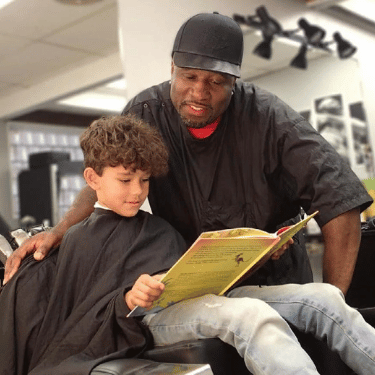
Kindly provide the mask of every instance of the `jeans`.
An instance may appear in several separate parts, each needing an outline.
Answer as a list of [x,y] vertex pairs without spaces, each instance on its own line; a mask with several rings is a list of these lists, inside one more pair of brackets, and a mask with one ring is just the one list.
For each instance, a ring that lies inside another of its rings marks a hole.
[[166,345],[186,340],[216,337],[235,347],[244,360],[247,367],[252,374],[278,374],[282,375],[303,374],[318,374],[314,364],[299,344],[295,336],[286,322],[287,321],[303,332],[310,332],[320,339],[326,338],[330,348],[338,352],[345,363],[360,375],[375,374],[375,329],[366,323],[360,313],[346,305],[341,292],[331,285],[313,283],[302,285],[289,285],[261,287],[253,286],[239,287],[228,293],[227,297],[209,295],[181,302],[165,309],[156,314],[146,315],[143,321],[148,325],[154,337],[155,345]]

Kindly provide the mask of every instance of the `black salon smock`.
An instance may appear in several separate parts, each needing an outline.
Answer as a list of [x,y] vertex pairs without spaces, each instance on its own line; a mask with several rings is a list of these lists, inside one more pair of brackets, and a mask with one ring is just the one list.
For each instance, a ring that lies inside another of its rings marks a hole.
[[[170,99],[170,82],[165,82],[142,92],[128,103],[123,113],[131,112],[139,116],[160,130],[170,154],[169,172],[166,177],[151,179],[149,199],[153,213],[162,217],[171,223],[191,244],[202,231],[239,227],[253,227],[272,232],[298,215],[301,207],[308,213],[320,210],[316,219],[320,226],[337,216],[356,207],[366,208],[372,200],[357,177],[325,139],[317,133],[305,119],[275,96],[249,83],[237,82],[232,99],[215,132],[206,139],[196,139],[192,137],[181,120]],[[295,239],[295,243],[278,261],[269,261],[248,283],[255,284],[281,284],[293,282],[302,283],[312,281],[312,274],[306,251],[300,236]]]
[[124,295],[132,286],[137,278],[144,273],[153,274],[162,272],[171,267],[186,249],[186,245],[183,239],[170,225],[160,218],[141,211],[134,217],[128,218],[120,216],[111,211],[97,208],[91,216],[68,230],[58,251],[51,251],[45,260],[38,262],[31,257],[26,259],[17,273],[5,286],[0,295],[0,375],[88,375],[93,368],[100,363],[119,358],[135,357],[153,344],[152,336],[147,327],[135,318],[126,318],[129,310],[124,301]]

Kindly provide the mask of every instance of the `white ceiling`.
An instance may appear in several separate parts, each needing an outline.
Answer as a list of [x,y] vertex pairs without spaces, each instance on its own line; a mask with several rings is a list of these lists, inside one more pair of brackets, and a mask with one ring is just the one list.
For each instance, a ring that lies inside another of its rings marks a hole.
[[[116,0],[102,0],[90,5],[75,6],[63,4],[55,0],[13,0],[15,1],[0,10],[0,98],[9,94],[13,94],[45,81],[66,71],[113,54],[119,51],[118,42],[117,19],[117,7]],[[252,54],[255,45],[262,40],[260,34],[251,30],[245,30],[245,50],[242,70],[244,79],[265,74],[272,71],[282,69],[289,65],[291,60],[298,52],[299,44],[280,39],[273,44],[273,54],[271,60],[262,59]],[[308,59],[316,58],[327,53],[315,50],[308,52]],[[113,93],[124,97],[126,92],[124,88],[120,90],[114,89]],[[46,103],[45,108],[55,109],[59,106],[55,103]],[[102,86],[97,89],[102,93],[110,93],[109,89]],[[73,111],[73,106],[64,108]]]
[[16,0],[0,10],[0,96],[35,85],[52,76],[81,64],[109,55],[118,49],[117,26],[117,9],[116,0],[104,0],[91,5],[73,6],[60,3],[55,0]]

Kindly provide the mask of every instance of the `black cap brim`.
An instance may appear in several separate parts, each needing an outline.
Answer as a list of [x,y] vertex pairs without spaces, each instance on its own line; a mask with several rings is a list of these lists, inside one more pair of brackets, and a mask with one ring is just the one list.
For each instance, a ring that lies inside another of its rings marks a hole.
[[174,52],[173,56],[173,60],[176,66],[184,68],[191,68],[212,71],[232,75],[238,78],[240,77],[240,66],[235,64],[205,56],[182,52]]

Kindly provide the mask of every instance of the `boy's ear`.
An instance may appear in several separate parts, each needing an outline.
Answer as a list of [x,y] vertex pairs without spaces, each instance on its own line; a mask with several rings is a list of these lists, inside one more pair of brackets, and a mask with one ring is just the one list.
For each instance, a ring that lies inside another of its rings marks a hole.
[[90,167],[86,168],[85,168],[83,175],[87,183],[93,190],[97,190],[99,186],[99,180],[100,176],[96,173],[94,169]]

